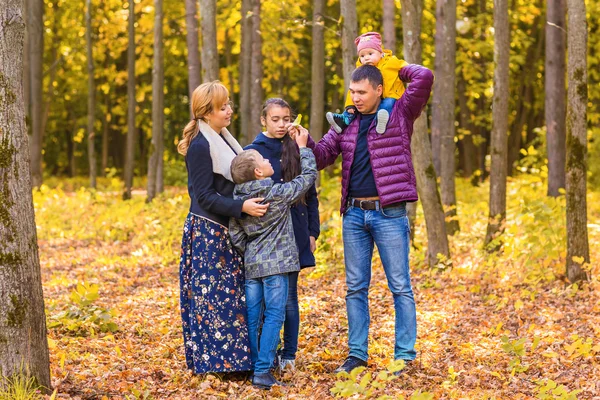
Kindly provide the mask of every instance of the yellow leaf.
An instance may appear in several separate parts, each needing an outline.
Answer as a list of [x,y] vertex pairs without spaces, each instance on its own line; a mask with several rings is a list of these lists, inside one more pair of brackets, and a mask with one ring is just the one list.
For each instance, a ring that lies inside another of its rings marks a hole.
[[572,259],[575,263],[579,264],[583,264],[585,260],[584,257],[573,256]]
[[515,310],[519,310],[522,309],[524,305],[522,301],[521,300],[517,300],[514,305]]

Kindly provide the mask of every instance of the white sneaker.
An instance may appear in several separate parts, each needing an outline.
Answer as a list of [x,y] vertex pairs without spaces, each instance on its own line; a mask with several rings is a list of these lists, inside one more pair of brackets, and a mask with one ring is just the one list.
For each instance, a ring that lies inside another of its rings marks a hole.
[[387,110],[382,109],[377,112],[377,119],[376,132],[379,134],[383,134],[387,128],[387,124],[389,120],[389,114]]
[[282,372],[287,369],[287,370],[294,371],[296,370],[295,364],[295,360],[281,359],[280,358],[280,362],[279,367]]

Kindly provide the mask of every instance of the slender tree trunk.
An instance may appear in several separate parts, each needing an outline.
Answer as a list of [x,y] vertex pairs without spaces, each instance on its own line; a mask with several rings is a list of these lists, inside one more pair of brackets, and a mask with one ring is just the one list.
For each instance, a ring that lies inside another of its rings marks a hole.
[[43,0],[28,0],[28,23],[29,45],[30,79],[31,124],[30,161],[30,168],[32,181],[32,185],[35,187],[42,185],[42,142],[43,132],[42,128],[43,118],[43,62],[44,40],[43,33],[44,27],[43,23],[44,5]]
[[244,144],[248,144],[252,142],[256,133],[250,129],[251,124],[250,119],[251,83],[251,70],[253,37],[252,18],[252,0],[242,0],[241,9],[241,39],[240,62],[240,131],[240,136],[243,140]]
[[[227,76],[230,99],[235,103],[233,104],[238,104],[236,97],[236,90],[233,71],[234,62],[232,53],[232,49],[233,45],[230,37],[230,33],[227,29],[225,32],[225,60],[227,72]],[[232,122],[228,128],[233,137],[237,137],[237,133],[236,124]],[[233,116],[235,118],[236,114],[235,112]]]
[[105,175],[108,167],[109,142],[110,128],[110,92],[105,95],[105,109],[103,113],[103,122],[102,145],[102,154],[101,156],[102,174]]
[[147,201],[151,202],[159,191],[159,187],[163,186],[158,182],[159,175],[162,180],[162,173],[159,174],[159,160],[163,158],[164,95],[163,45],[163,0],[154,0],[155,15],[154,28],[153,82],[152,83],[152,137],[148,167],[147,194]]
[[342,51],[343,67],[344,89],[344,93],[347,93],[352,73],[356,67],[356,57],[357,59],[356,47],[354,43],[355,38],[358,36],[356,0],[340,0],[340,6],[342,21]]
[[186,20],[186,35],[187,51],[188,73],[188,88],[190,107],[191,105],[192,94],[196,87],[201,84],[201,71],[198,34],[197,4],[197,0],[185,0]]
[[261,25],[261,0],[252,0],[252,52],[250,74],[250,91],[251,95],[250,108],[250,115],[249,134],[252,139],[261,131],[260,115],[262,110],[263,96],[262,82],[263,78],[262,34],[260,29]]
[[463,177],[471,177],[478,167],[478,147],[474,145],[473,136],[476,134],[477,130],[470,120],[471,113],[467,103],[466,90],[466,83],[461,73],[459,74],[457,88],[459,102],[460,116],[460,127],[469,132],[464,134],[462,139],[458,141],[460,159],[462,172]]
[[383,40],[384,48],[389,49],[395,54],[396,52],[396,40],[395,21],[396,9],[394,0],[382,0],[382,4],[383,16],[382,20],[383,34]]
[[[431,267],[437,265],[439,256],[449,258],[450,254],[444,214],[438,189],[435,171],[432,161],[432,152],[428,134],[426,109],[415,122],[411,146],[417,182],[418,193],[423,207],[428,237],[428,262]],[[422,63],[422,50],[419,37],[421,32],[421,22],[423,7],[422,0],[402,0],[401,4],[404,50],[404,56],[407,62],[418,64]]]
[[[486,246],[503,232],[506,215],[507,157],[508,107],[509,85],[509,38],[508,5],[507,0],[494,0],[494,60],[495,64],[492,115],[491,153],[490,194],[489,207],[489,218],[485,242]],[[489,249],[494,250],[499,249],[499,243]]]
[[587,26],[585,0],[567,0],[568,14],[568,31],[567,35],[568,57],[568,79],[566,129],[567,135],[566,177],[567,234],[567,251],[566,270],[569,281],[574,282],[587,279],[587,275],[581,264],[590,262],[587,226],[586,178],[587,170],[587,113],[588,91],[587,52]]
[[201,56],[202,70],[202,78],[203,82],[213,81],[219,79],[219,58],[217,49],[216,26],[216,0],[200,0],[201,22],[202,38],[203,40]]
[[310,124],[310,131],[316,139],[323,136],[324,118],[325,72],[324,45],[324,14],[325,0],[314,0],[313,5],[312,49],[311,76],[311,101]]
[[29,153],[23,93],[23,53],[25,26],[21,0],[0,0],[0,199],[0,297],[0,375],[9,376],[22,372],[35,378],[38,384],[47,388],[51,387],[49,364],[49,354],[46,333],[46,321],[42,287],[28,159]]
[[548,180],[548,196],[559,196],[559,189],[565,187],[566,130],[565,121],[566,107],[565,100],[566,96],[565,77],[566,66],[565,61],[566,49],[565,28],[566,0],[548,0],[547,4],[546,43],[545,76],[545,119],[547,130]]
[[459,231],[459,224],[457,216],[457,208],[455,184],[455,109],[456,23],[456,0],[437,0],[436,11],[435,60],[435,71],[436,77],[433,88],[432,111],[432,121],[431,134],[433,150],[434,164],[437,174],[441,175],[441,197],[446,216],[447,232],[452,235]]
[[87,66],[88,74],[88,118],[87,122],[88,140],[88,153],[89,165],[90,187],[95,189],[96,185],[97,169],[96,164],[95,143],[94,145],[95,134],[94,130],[96,101],[95,90],[94,68],[92,34],[91,0],[86,0],[86,14],[85,12],[86,27]]
[[129,37],[128,46],[128,84],[127,88],[128,98],[128,124],[126,148],[124,172],[125,182],[125,189],[123,197],[126,200],[131,198],[131,191],[133,183],[133,177],[135,157],[135,144],[136,128],[135,123],[136,103],[135,92],[136,88],[135,71],[135,7],[134,0],[129,0],[129,10],[128,33]]

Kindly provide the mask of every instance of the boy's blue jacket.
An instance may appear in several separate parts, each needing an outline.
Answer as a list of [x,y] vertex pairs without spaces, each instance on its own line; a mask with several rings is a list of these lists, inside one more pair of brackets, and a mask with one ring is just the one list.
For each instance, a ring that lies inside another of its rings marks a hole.
[[[310,235],[318,239],[320,232],[319,205],[317,191],[314,183],[307,192],[305,197],[306,205],[300,202],[291,208],[292,219],[294,234],[298,248],[300,267],[302,268],[316,266],[315,258],[310,248]],[[274,175],[271,177],[275,183],[279,183],[283,182],[281,163],[282,151],[282,139],[270,138],[263,133],[259,133],[251,144],[250,144],[243,149],[253,149],[259,152],[264,158],[269,159],[274,170]]]
[[307,148],[301,148],[300,152],[302,173],[290,182],[282,183],[274,183],[272,179],[255,180],[236,185],[233,193],[234,199],[243,200],[259,197],[264,197],[264,203],[270,203],[269,207],[265,215],[261,217],[246,216],[242,219],[230,218],[229,233],[234,246],[243,254],[246,274],[246,279],[255,279],[273,275],[299,271],[298,251],[294,235],[290,210],[292,204],[314,184],[317,174],[315,158],[311,150]]

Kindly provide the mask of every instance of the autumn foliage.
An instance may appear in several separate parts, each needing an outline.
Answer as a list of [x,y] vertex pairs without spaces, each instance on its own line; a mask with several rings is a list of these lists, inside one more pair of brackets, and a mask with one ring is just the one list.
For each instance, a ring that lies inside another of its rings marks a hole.
[[[443,398],[504,399],[591,399],[600,393],[600,305],[600,270],[596,264],[585,265],[592,279],[581,286],[567,284],[564,275],[565,255],[565,197],[546,198],[544,182],[534,174],[509,180],[507,224],[500,253],[488,254],[483,247],[487,218],[486,185],[474,188],[467,181],[457,180],[461,232],[451,239],[454,268],[437,271],[426,268],[424,221],[419,209],[411,266],[418,313],[417,361],[397,379],[390,372],[402,367],[392,363],[394,318],[392,300],[379,259],[376,254],[370,296],[372,318],[369,367],[354,376],[335,376],[332,372],[346,356],[346,322],[341,221],[338,211],[339,179],[325,178],[321,187],[322,235],[318,243],[318,267],[302,272],[299,285],[301,324],[297,372],[283,377],[291,386],[266,393],[253,388],[248,382],[215,376],[194,376],[185,369],[179,309],[178,259],[180,235],[189,200],[183,188],[171,188],[149,205],[136,191],[131,201],[121,200],[118,180],[99,179],[99,192],[77,187],[76,181],[63,181],[53,187],[43,186],[34,194],[49,332],[52,376],[56,399],[178,399],[264,398],[325,399],[333,397],[431,399]],[[600,226],[595,222],[589,224],[591,259],[599,259]],[[600,193],[589,193],[589,221],[600,220]]]

